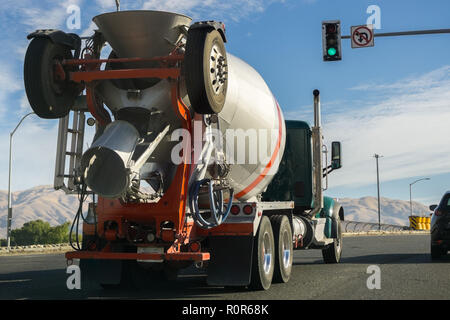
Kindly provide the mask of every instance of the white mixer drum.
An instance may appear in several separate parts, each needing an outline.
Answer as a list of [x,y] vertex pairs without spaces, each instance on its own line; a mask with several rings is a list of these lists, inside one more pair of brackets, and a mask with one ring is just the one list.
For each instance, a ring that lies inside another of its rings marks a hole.
[[[231,169],[228,176],[235,193],[235,198],[242,201],[250,199],[264,191],[272,179],[277,170],[284,151],[286,134],[284,118],[276,100],[264,80],[256,70],[240,59],[228,53],[228,86],[224,109],[219,113],[220,127],[225,140],[225,150],[228,155],[232,152],[235,164],[231,164]],[[242,153],[238,149],[245,144],[245,162],[239,161],[240,156],[242,160]],[[229,139],[233,132],[237,138]]]
[[[210,81],[215,93],[226,92],[225,100],[223,106],[218,114],[220,130],[223,136],[224,151],[229,156],[227,162],[231,166],[227,177],[234,192],[234,198],[243,201],[251,199],[264,191],[277,171],[285,147],[285,132],[284,119],[276,100],[262,77],[250,66],[235,56],[224,52],[226,59],[222,59],[221,65],[214,64],[215,68],[220,68],[221,80],[227,77],[226,87],[214,84],[214,78],[207,77],[205,81],[206,87]],[[190,18],[173,13],[150,11],[131,11],[103,14],[93,19],[118,57],[136,57],[147,58],[169,54],[173,48],[171,44],[180,40],[182,27],[190,23]],[[122,110],[145,110],[149,116],[149,131],[158,131],[158,123],[164,122],[170,125],[170,131],[181,127],[171,105],[170,94],[170,85],[165,79],[156,85],[140,91],[138,97],[129,98],[129,91],[118,88],[107,81],[98,86],[98,92],[107,106],[117,115]],[[170,151],[175,143],[164,138],[141,170],[141,178],[157,170],[168,180],[163,183],[166,187],[170,185],[175,166],[170,160]],[[206,63],[209,53],[213,54],[220,47],[213,44],[210,48],[205,45],[198,48],[204,59],[207,75],[211,64]],[[181,88],[189,86],[189,77],[186,73],[186,84],[182,78]],[[206,33],[216,33],[215,44],[217,41],[217,31],[206,31]],[[127,120],[134,122],[132,116]],[[186,72],[188,61],[185,61]],[[189,96],[191,100],[196,97]],[[107,176],[106,172],[102,175]]]

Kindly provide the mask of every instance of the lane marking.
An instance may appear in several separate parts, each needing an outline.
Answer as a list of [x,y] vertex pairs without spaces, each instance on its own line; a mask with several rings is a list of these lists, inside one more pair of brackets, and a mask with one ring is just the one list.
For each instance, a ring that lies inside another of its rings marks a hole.
[[0,283],[11,283],[24,282],[28,282],[33,280],[31,279],[17,279],[13,280],[0,280]]

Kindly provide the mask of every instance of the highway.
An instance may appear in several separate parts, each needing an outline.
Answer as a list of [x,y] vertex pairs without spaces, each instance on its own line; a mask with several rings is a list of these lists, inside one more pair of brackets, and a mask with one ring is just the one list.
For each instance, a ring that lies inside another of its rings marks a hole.
[[[206,286],[206,275],[194,269],[187,270],[174,281],[157,281],[152,288],[137,291],[128,289],[104,290],[93,285],[77,290],[67,290],[66,285],[66,262],[63,254],[53,254],[5,256],[0,256],[0,299],[101,299],[105,298],[120,299],[209,299],[233,300],[316,299],[450,299],[450,256],[439,262],[431,262],[429,255],[429,235],[392,235],[390,236],[365,236],[344,238],[344,249],[341,263],[337,265],[324,265],[320,250],[295,251],[292,277],[287,284],[275,284],[267,291],[251,291],[244,289],[229,289]],[[377,265],[380,269],[381,289],[368,290],[366,282],[369,276],[366,269],[371,265]]]

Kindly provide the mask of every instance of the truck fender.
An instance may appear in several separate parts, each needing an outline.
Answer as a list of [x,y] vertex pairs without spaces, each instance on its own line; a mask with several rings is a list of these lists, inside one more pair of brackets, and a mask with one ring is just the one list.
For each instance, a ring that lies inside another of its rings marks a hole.
[[338,222],[340,221],[344,221],[344,210],[342,206],[336,201],[334,202],[332,219],[331,232],[331,238],[337,238],[338,226]]
[[75,51],[74,57],[75,59],[79,57],[81,48],[81,38],[77,34],[71,33],[66,33],[60,30],[54,29],[39,29],[34,32],[29,34],[26,38],[30,40],[34,38],[46,38],[50,40],[54,43],[64,45],[70,48]]
[[226,43],[227,42],[226,37],[225,25],[221,22],[213,21],[200,21],[202,22],[197,22],[191,25],[189,29],[210,29],[217,30],[222,37],[224,43]]

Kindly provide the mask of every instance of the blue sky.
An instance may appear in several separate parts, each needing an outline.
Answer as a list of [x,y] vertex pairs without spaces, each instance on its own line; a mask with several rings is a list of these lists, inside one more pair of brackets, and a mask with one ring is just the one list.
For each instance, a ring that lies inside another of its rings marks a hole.
[[[448,56],[450,49],[450,34],[406,37],[375,38],[375,48],[351,49],[349,40],[342,40],[343,60],[338,62],[322,62],[321,20],[341,19],[343,35],[349,34],[351,26],[365,24],[369,15],[366,11],[370,5],[378,5],[381,10],[381,29],[374,32],[387,32],[408,30],[450,28],[449,20],[450,2],[446,0],[423,1],[415,0],[364,1],[360,0],[232,0],[228,1],[208,0],[166,0],[132,1],[122,0],[122,9],[156,9],[187,14],[197,20],[215,19],[226,22],[228,41],[227,50],[249,63],[260,72],[278,100],[286,118],[312,121],[312,90],[317,88],[321,91],[324,131],[327,141],[340,140],[343,145],[344,168],[330,176],[328,195],[340,197],[376,196],[376,175],[374,153],[383,154],[380,163],[381,196],[409,200],[409,183],[419,178],[430,177],[430,181],[418,182],[413,188],[413,199],[428,204],[437,202],[445,190],[450,190],[450,63]],[[25,35],[37,28],[58,28],[68,31],[66,21],[69,16],[65,9],[73,3],[81,8],[81,28],[72,32],[89,36],[94,27],[90,19],[97,14],[115,10],[114,0],[82,0],[60,1],[3,0],[0,6],[0,26],[3,31],[0,52],[0,178],[0,189],[7,189],[8,161],[8,136],[21,117],[30,110],[23,88],[23,61],[28,42]],[[14,136],[13,191],[21,190],[37,185],[52,184],[56,139],[56,122],[29,117]]]

